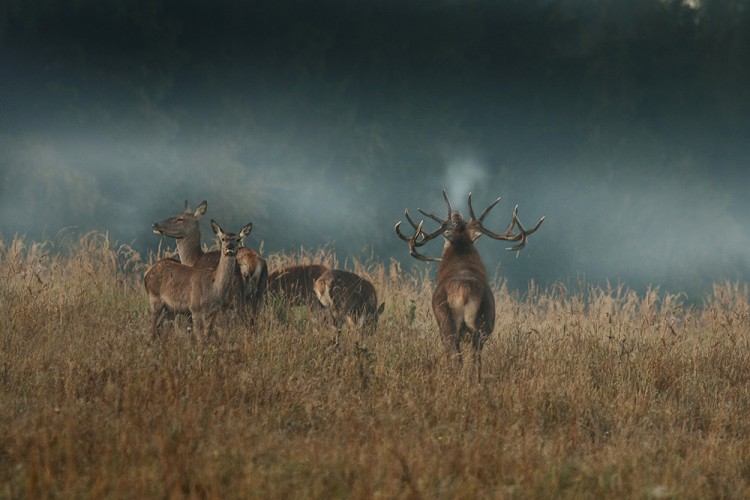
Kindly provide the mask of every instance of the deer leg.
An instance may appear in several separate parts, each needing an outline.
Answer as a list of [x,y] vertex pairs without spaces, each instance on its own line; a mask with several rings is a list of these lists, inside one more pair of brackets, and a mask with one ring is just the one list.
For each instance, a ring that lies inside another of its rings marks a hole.
[[[247,327],[251,327],[251,321],[249,317],[247,309],[248,307],[248,302],[246,299],[244,282],[240,279],[235,279],[231,301],[232,305],[242,323]],[[228,329],[229,325],[228,316],[227,317],[226,328]]]
[[163,320],[163,314],[165,310],[165,306],[162,304],[152,304],[152,338],[157,339],[160,335],[161,331],[161,327]]
[[246,296],[244,311],[245,311],[245,323],[247,327],[252,329],[255,324],[257,313],[255,306],[251,297],[249,300]]
[[453,366],[460,366],[463,362],[461,350],[459,333],[453,329],[452,322],[449,317],[445,324],[441,324],[441,337],[442,337],[446,354]]
[[201,338],[205,331],[205,322],[203,313],[192,313],[193,321],[193,337],[197,339]]
[[481,357],[483,345],[484,341],[482,333],[479,329],[472,331],[473,366],[477,369],[477,377],[478,383],[481,383],[482,373],[482,361]]
[[251,302],[245,304],[245,326],[252,329],[255,325],[255,319],[258,313],[255,309]]
[[460,326],[463,322],[456,317],[448,303],[444,293],[440,296],[433,297],[433,312],[438,324],[445,350],[448,359],[453,361],[454,366],[462,364],[462,357],[460,345]]
[[204,342],[208,343],[211,337],[215,318],[215,314],[210,314],[204,321]]

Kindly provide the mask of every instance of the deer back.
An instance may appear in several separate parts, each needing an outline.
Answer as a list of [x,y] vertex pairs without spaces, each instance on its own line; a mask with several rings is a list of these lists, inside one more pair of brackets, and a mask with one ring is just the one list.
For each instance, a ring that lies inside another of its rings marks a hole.
[[339,317],[349,317],[355,322],[361,318],[368,323],[376,322],[383,308],[378,308],[376,289],[371,282],[354,273],[343,270],[329,270],[315,281],[315,292],[322,305],[332,308]]
[[315,281],[324,273],[329,269],[325,266],[313,264],[311,265],[299,265],[289,266],[275,270],[269,275],[268,279],[267,294],[280,298],[293,305],[300,305],[311,304],[317,302],[314,286]]
[[440,325],[445,329],[444,335],[450,331],[452,336],[458,334],[456,330],[463,322],[471,331],[481,325],[490,332],[494,325],[495,306],[493,293],[489,284],[484,265],[469,233],[446,239],[438,271],[437,281],[432,300],[433,311]]
[[202,297],[208,297],[211,291],[215,275],[213,271],[206,269],[196,268],[182,264],[173,259],[162,259],[151,266],[144,275],[144,285],[151,301],[159,300],[176,313],[188,313]]

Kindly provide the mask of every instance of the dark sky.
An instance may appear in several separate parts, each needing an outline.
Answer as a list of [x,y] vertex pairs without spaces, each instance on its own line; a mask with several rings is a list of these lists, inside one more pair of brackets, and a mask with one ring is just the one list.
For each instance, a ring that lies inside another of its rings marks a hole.
[[[504,196],[487,220],[493,230],[505,229],[516,202],[527,226],[544,216],[548,219],[519,257],[503,251],[503,243],[480,239],[479,248],[492,275],[498,266],[513,289],[524,290],[530,278],[545,285],[557,280],[623,283],[640,291],[650,284],[669,291],[687,291],[692,300],[701,300],[714,281],[750,279],[749,177],[750,139],[750,5],[743,1],[595,0],[235,2],[0,0],[0,231],[6,240],[19,232],[31,239],[54,238],[63,227],[108,230],[112,239],[146,250],[159,246],[150,224],[180,210],[186,198],[194,205],[209,200],[203,240],[210,242],[209,217],[235,230],[252,220],[251,246],[263,243],[266,252],[333,245],[340,260],[376,256],[412,264],[406,248],[392,230],[405,208],[444,212],[441,190],[446,187],[454,206],[466,213],[466,196],[471,189],[477,210]],[[436,241],[425,253],[438,255],[442,245]]]

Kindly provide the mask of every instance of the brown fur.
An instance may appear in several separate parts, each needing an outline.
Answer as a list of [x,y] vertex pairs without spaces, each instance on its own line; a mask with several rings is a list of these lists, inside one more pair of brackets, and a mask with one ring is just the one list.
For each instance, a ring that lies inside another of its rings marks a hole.
[[149,268],[144,275],[144,284],[148,294],[152,315],[152,333],[155,338],[159,335],[164,313],[190,313],[193,319],[196,335],[209,336],[214,315],[220,309],[229,304],[232,294],[236,264],[236,254],[240,242],[250,231],[250,225],[244,227],[239,234],[226,233],[212,220],[212,226],[221,242],[221,257],[216,268],[212,270],[188,266],[169,259],[162,259]]
[[[206,252],[202,250],[199,220],[205,213],[208,205],[204,200],[193,213],[186,200],[184,212],[154,224],[153,228],[154,232],[175,239],[181,263],[193,267],[212,270],[216,268],[220,259],[220,254],[218,250]],[[255,250],[242,246],[237,252],[234,279],[232,286],[233,303],[250,306],[253,313],[252,318],[257,315],[264,295],[268,276],[268,270],[266,262]]]
[[328,270],[319,277],[314,283],[314,291],[321,304],[330,310],[336,326],[341,327],[346,322],[352,327],[371,332],[376,328],[379,317],[382,313],[385,304],[378,306],[377,293],[372,283],[352,272],[341,270]]
[[[461,342],[466,335],[472,343],[474,363],[481,382],[481,352],[484,344],[494,329],[495,313],[494,297],[488,282],[486,271],[474,243],[480,236],[485,235],[496,240],[520,242],[506,250],[519,252],[526,244],[528,236],[534,233],[544,221],[544,217],[531,229],[525,230],[518,217],[518,205],[514,208],[511,222],[504,233],[496,233],[484,227],[482,222],[491,209],[499,202],[499,197],[476,218],[469,193],[468,202],[470,217],[469,221],[464,220],[460,213],[453,210],[444,190],[443,194],[448,210],[448,217],[444,220],[420,209],[421,214],[441,224],[437,230],[427,233],[423,231],[424,221],[416,223],[405,210],[405,218],[415,231],[412,236],[405,236],[400,229],[402,222],[398,222],[394,229],[399,238],[408,243],[410,255],[419,260],[429,262],[440,261],[437,281],[432,300],[433,311],[448,355],[462,361]],[[446,238],[441,259],[436,259],[422,254],[417,250],[428,242],[441,235]]]
[[314,282],[324,273],[329,269],[326,266],[314,264],[308,265],[299,265],[289,266],[275,270],[269,275],[267,290],[268,295],[292,305],[312,305],[319,304],[314,287]]
[[495,304],[492,290],[489,285],[485,269],[469,231],[465,230],[452,235],[453,241],[446,240],[438,273],[437,283],[432,300],[433,311],[437,321],[447,354],[456,357],[459,363],[462,359],[461,344],[467,335],[473,348],[473,358],[476,365],[479,380],[481,380],[481,350],[494,329],[495,313]]

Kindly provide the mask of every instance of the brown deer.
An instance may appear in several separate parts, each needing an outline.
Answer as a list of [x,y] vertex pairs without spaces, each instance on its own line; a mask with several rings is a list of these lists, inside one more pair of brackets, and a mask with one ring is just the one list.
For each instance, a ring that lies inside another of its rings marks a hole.
[[[518,217],[518,205],[513,211],[511,223],[504,233],[495,233],[485,228],[482,224],[489,211],[500,201],[500,197],[486,208],[477,220],[473,209],[470,192],[468,199],[470,219],[465,221],[460,213],[452,209],[447,194],[442,191],[449,212],[445,220],[419,209],[423,215],[439,223],[441,227],[430,233],[423,232],[424,219],[417,225],[410,217],[407,210],[403,215],[415,231],[412,237],[404,236],[400,230],[401,220],[395,226],[395,231],[402,240],[408,243],[410,255],[425,262],[440,262],[436,285],[432,300],[432,306],[448,357],[457,357],[458,363],[462,362],[461,343],[467,333],[471,341],[474,363],[481,383],[481,352],[484,344],[494,329],[495,315],[495,302],[485,269],[474,243],[482,234],[494,239],[520,243],[506,250],[518,252],[526,245],[528,236],[535,232],[544,221],[544,216],[531,230],[525,230]],[[446,239],[441,258],[426,257],[416,250],[441,234]]]
[[[220,259],[220,251],[215,251],[204,252],[201,246],[201,238],[199,220],[205,214],[208,202],[204,201],[193,211],[186,199],[184,209],[182,213],[153,224],[154,233],[175,239],[181,264],[204,269],[215,269]],[[235,300],[239,303],[250,304],[253,318],[257,316],[265,290],[268,278],[268,270],[266,262],[255,250],[245,247],[240,247],[237,252],[234,290]]]
[[290,305],[314,305],[319,304],[315,293],[314,282],[329,269],[325,266],[316,264],[308,264],[306,265],[296,265],[284,267],[273,271],[268,278],[267,295]]
[[340,329],[346,322],[350,327],[360,329],[364,332],[373,332],[377,326],[377,322],[384,309],[384,302],[378,306],[377,293],[371,282],[354,273],[343,270],[326,270],[314,283],[314,291],[321,304],[329,310],[336,326]]
[[237,234],[224,232],[218,224],[212,220],[211,225],[221,244],[220,259],[215,269],[206,269],[184,265],[172,259],[162,259],[150,267],[144,275],[144,284],[148,294],[152,317],[152,335],[158,338],[164,314],[191,314],[196,335],[209,337],[215,312],[229,304],[233,291],[236,257],[241,241],[251,232],[252,224],[247,225]]

